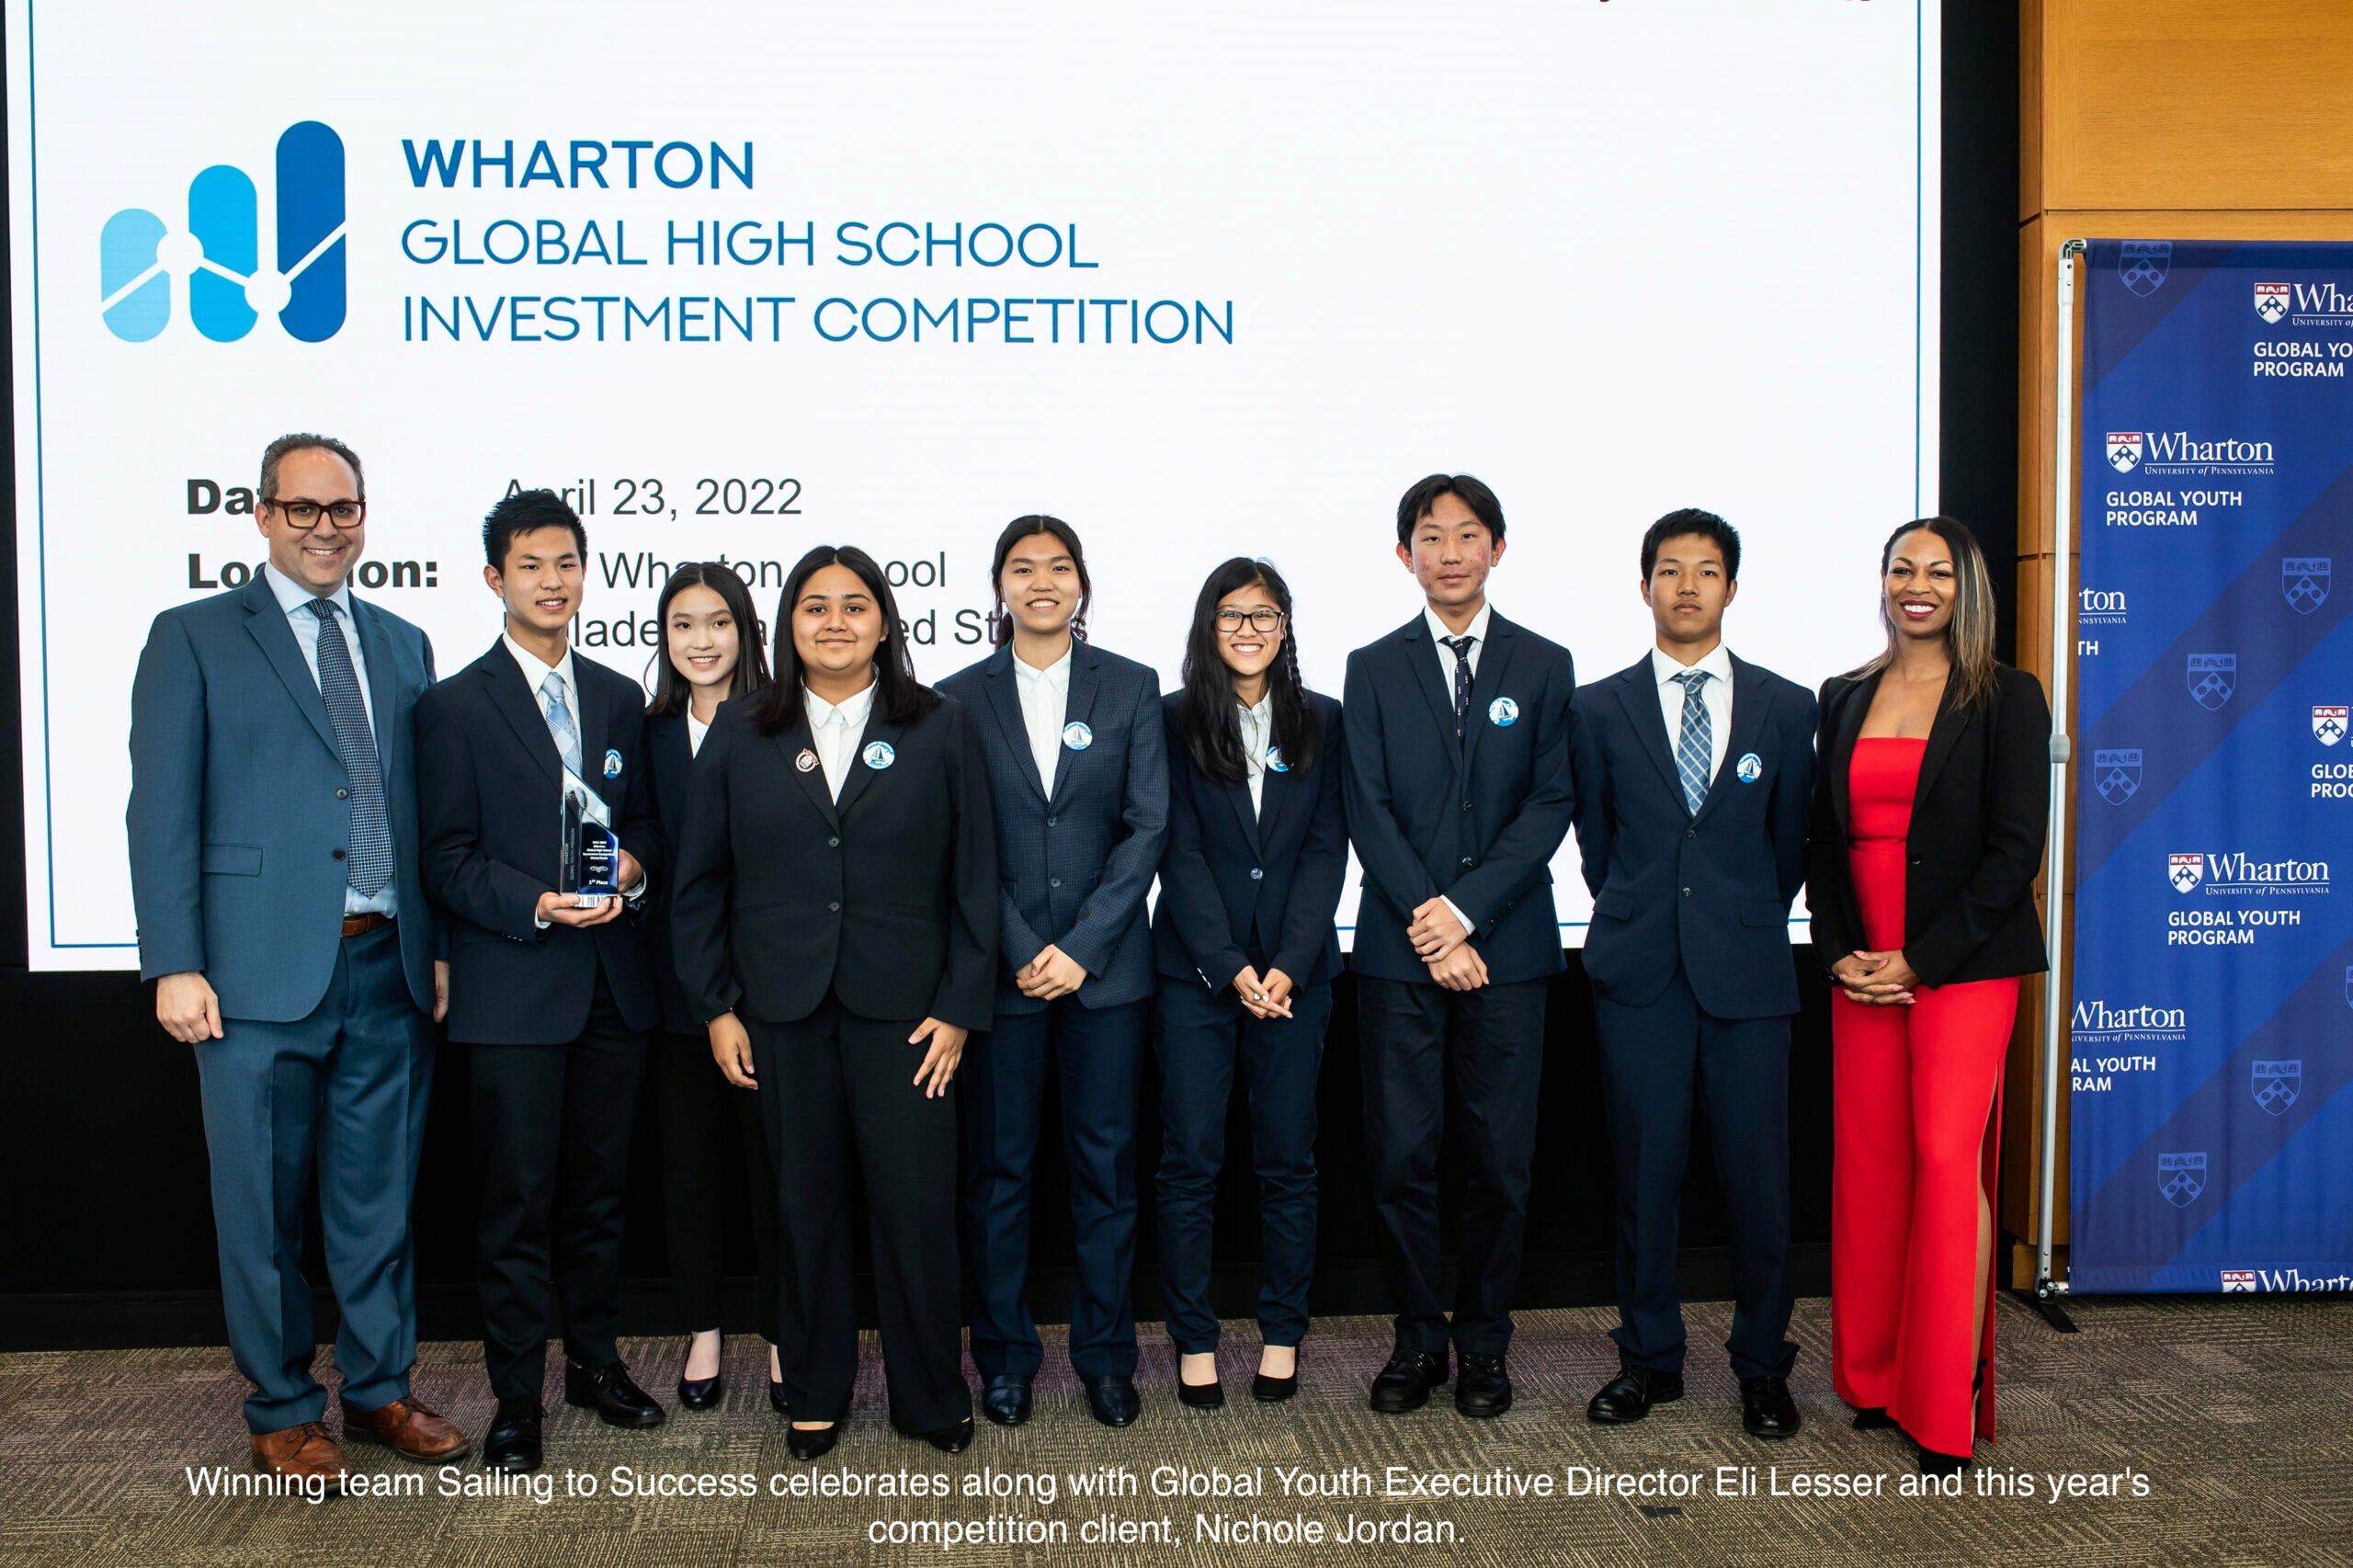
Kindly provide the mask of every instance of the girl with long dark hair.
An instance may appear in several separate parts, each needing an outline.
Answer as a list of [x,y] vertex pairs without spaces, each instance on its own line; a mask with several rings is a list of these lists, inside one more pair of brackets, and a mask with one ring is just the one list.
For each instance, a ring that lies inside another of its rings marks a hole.
[[1163,1289],[1184,1404],[1205,1408],[1224,1403],[1216,1361],[1220,1325],[1208,1300],[1212,1207],[1232,1090],[1238,1072],[1247,1093],[1263,1240],[1257,1315],[1263,1346],[1252,1392],[1262,1402],[1287,1400],[1297,1389],[1297,1349],[1309,1325],[1305,1301],[1314,1257],[1317,1194],[1315,1090],[1340,954],[1333,923],[1346,872],[1347,844],[1338,759],[1340,704],[1307,689],[1301,676],[1290,591],[1271,563],[1236,556],[1212,570],[1197,597],[1179,689],[1162,703],[1170,755],[1170,828],[1153,927],[1161,1037],[1163,1153],[1156,1179]]

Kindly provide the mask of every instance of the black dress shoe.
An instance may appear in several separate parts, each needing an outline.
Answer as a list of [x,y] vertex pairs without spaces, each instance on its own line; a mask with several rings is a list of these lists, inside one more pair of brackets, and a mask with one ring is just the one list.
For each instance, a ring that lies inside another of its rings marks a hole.
[[1006,1373],[991,1379],[983,1391],[981,1403],[983,1415],[995,1424],[1008,1427],[1020,1426],[1029,1419],[1032,1407],[1031,1385],[1029,1378]]
[[1395,1351],[1371,1384],[1370,1404],[1375,1412],[1396,1414],[1418,1409],[1427,1403],[1431,1390],[1449,1381],[1449,1352],[1409,1352],[1400,1349]]
[[1654,1404],[1679,1400],[1685,1392],[1680,1372],[1668,1372],[1644,1367],[1624,1367],[1618,1377],[1597,1392],[1587,1404],[1588,1420],[1601,1424],[1624,1424],[1643,1419]]
[[1919,1453],[1919,1472],[1925,1475],[1938,1477],[1956,1474],[1967,1470],[1972,1462],[1972,1457],[1950,1455],[1922,1448]]
[[813,1461],[823,1457],[834,1449],[847,1424],[847,1416],[823,1428],[808,1429],[790,1426],[787,1430],[789,1451],[793,1458],[805,1461]]
[[1510,1409],[1514,1395],[1503,1356],[1484,1356],[1464,1354],[1460,1357],[1455,1385],[1455,1403],[1458,1413],[1467,1417],[1483,1419],[1500,1416]]
[[542,1467],[542,1408],[538,1397],[529,1395],[500,1399],[494,1417],[483,1437],[483,1462],[485,1468],[518,1474],[536,1471]]
[[1299,1388],[1297,1352],[1294,1348],[1294,1373],[1285,1378],[1270,1377],[1262,1372],[1253,1374],[1252,1393],[1255,1400],[1263,1403],[1279,1403],[1292,1398]]
[[975,1432],[973,1421],[969,1416],[955,1424],[923,1433],[924,1439],[939,1451],[951,1454],[961,1452],[971,1445]]
[[565,1401],[570,1405],[596,1410],[606,1424],[625,1428],[642,1428],[659,1426],[665,1419],[665,1411],[631,1380],[623,1363],[617,1361],[593,1369],[567,1358],[565,1365]]
[[1178,1355],[1177,1391],[1180,1403],[1189,1407],[1206,1409],[1222,1407],[1226,1402],[1222,1381],[1214,1377],[1207,1383],[1193,1383],[1185,1381],[1182,1369],[1183,1357]]
[[1743,1378],[1740,1381],[1744,1429],[1751,1435],[1768,1439],[1785,1438],[1796,1435],[1802,1425],[1802,1416],[1788,1390],[1786,1379],[1780,1377],[1760,1376]]
[[1140,1414],[1140,1399],[1131,1378],[1121,1373],[1083,1378],[1091,1413],[1097,1421],[1108,1426],[1124,1427],[1132,1424]]
[[1890,1415],[1884,1407],[1869,1407],[1856,1410],[1851,1425],[1855,1430],[1869,1430],[1893,1428],[1899,1425]]
[[681,1377],[676,1386],[680,1407],[693,1411],[703,1411],[718,1404],[723,1396],[723,1374],[706,1379],[691,1380]]
[[768,1382],[768,1397],[773,1410],[780,1415],[790,1417],[790,1406],[783,1381],[772,1378]]

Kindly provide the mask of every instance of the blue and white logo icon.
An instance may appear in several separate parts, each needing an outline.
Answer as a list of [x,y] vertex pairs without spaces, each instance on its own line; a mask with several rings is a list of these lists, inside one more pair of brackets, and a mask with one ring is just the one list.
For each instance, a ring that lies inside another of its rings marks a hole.
[[1519,708],[1516,701],[1506,697],[1500,697],[1492,701],[1487,712],[1490,722],[1497,727],[1508,727],[1515,723],[1519,715]]
[[2169,268],[2172,242],[2126,241],[2121,244],[2118,267],[2120,280],[2136,296],[2148,297],[2164,284]]
[[889,743],[878,740],[868,744],[861,752],[861,759],[869,768],[877,771],[884,770],[892,766],[895,760],[895,750]]
[[2234,653],[2189,653],[2187,659],[2187,681],[2189,693],[2200,705],[2210,710],[2218,710],[2229,701],[2234,691],[2237,661]]
[[2269,1114],[2279,1117],[2300,1098],[2302,1060],[2289,1061],[2256,1061],[2252,1063],[2252,1091],[2256,1104]]
[[1289,772],[1290,766],[1283,758],[1279,745],[1269,744],[1265,752],[1265,763],[1267,769],[1279,773]]
[[623,758],[618,749],[608,749],[604,757],[603,767],[605,777],[609,779],[619,778],[623,770]]
[[1763,770],[1761,759],[1757,754],[1752,752],[1743,755],[1738,760],[1735,768],[1735,777],[1744,784],[1756,782],[1761,776]]
[[2177,1208],[2186,1208],[2203,1193],[2207,1177],[2207,1154],[2202,1152],[2187,1153],[2161,1153],[2157,1155],[2160,1193]]
[[143,343],[160,335],[171,321],[173,277],[186,278],[188,315],[200,335],[218,343],[246,337],[262,311],[275,311],[286,334],[301,342],[319,342],[335,335],[346,321],[345,151],[337,132],[319,121],[306,120],[289,127],[278,141],[275,162],[276,258],[273,269],[260,266],[257,192],[247,172],[224,164],[204,168],[189,182],[186,232],[176,232],[157,214],[137,207],[118,211],[105,222],[100,234],[101,312],[109,331],[125,341]]
[[2282,558],[2282,592],[2289,604],[2300,613],[2309,614],[2319,608],[2328,597],[2331,571],[2331,558]]
[[1061,733],[1062,741],[1064,746],[1074,752],[1084,751],[1091,745],[1093,740],[1092,728],[1084,722],[1073,721],[1065,725]]
[[2109,805],[2120,805],[2136,793],[2143,778],[2143,751],[2136,749],[2095,750],[2093,756],[2093,780],[2101,798]]

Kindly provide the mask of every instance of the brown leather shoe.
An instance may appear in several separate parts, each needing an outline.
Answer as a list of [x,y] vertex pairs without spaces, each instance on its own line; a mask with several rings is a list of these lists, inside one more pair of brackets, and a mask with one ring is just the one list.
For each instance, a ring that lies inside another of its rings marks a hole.
[[472,1442],[463,1431],[412,1397],[396,1400],[378,1410],[363,1412],[345,1403],[342,1408],[346,1439],[383,1444],[406,1460],[420,1461],[453,1460],[467,1451]]
[[250,1436],[254,1467],[281,1479],[302,1483],[322,1477],[331,1494],[341,1492],[352,1470],[344,1453],[327,1433],[322,1422],[313,1421],[287,1428]]

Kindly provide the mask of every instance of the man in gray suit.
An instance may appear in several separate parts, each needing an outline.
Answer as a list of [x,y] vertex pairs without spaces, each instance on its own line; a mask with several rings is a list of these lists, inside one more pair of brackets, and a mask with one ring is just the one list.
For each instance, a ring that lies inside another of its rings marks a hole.
[[410,1394],[415,1335],[409,1212],[430,1082],[434,1021],[446,1010],[446,966],[419,876],[412,733],[415,699],[434,678],[430,643],[415,625],[351,596],[347,582],[363,549],[367,504],[359,458],[330,437],[298,433],[266,448],[257,494],[269,562],[244,586],[159,614],[142,654],[133,688],[129,839],[142,979],[155,979],[158,1022],[197,1052],[232,1356],[255,1390],[244,1404],[256,1467],[313,1489],[340,1489],[349,1466],[323,1423],[326,1394],[315,1379],[311,1288],[301,1268],[305,1191],[315,1162],[325,1259],[341,1312],[336,1346],[345,1438],[381,1442],[418,1461],[456,1459],[469,1439]]

